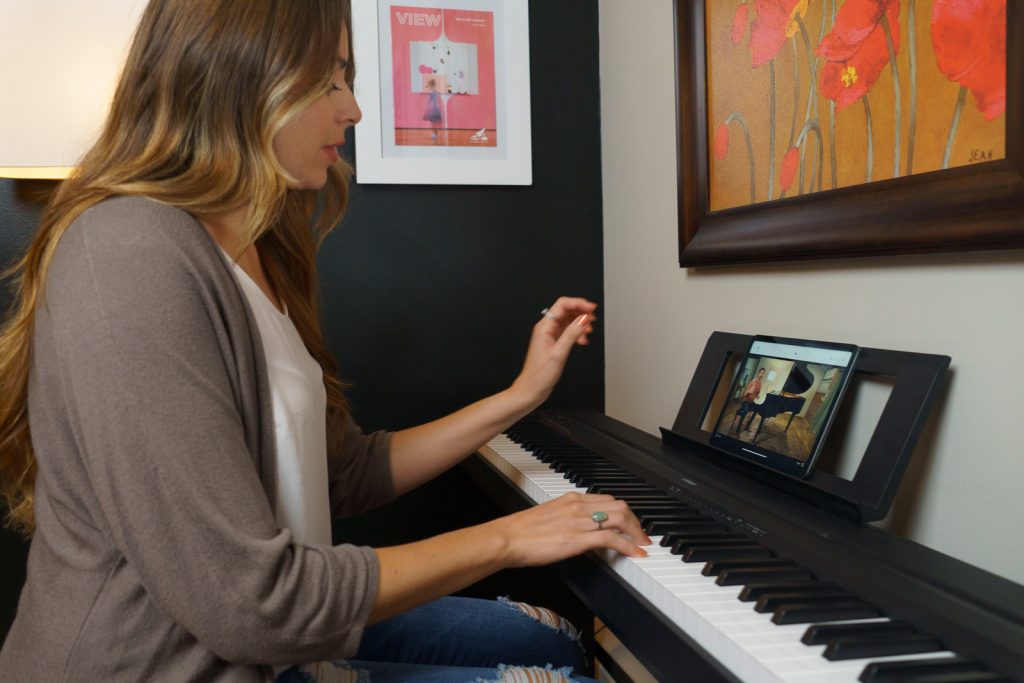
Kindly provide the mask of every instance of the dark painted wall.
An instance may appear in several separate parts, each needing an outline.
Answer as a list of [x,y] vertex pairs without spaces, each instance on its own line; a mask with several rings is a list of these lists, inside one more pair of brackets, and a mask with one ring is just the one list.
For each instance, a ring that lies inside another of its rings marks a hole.
[[[508,385],[517,373],[538,311],[564,292],[602,299],[602,237],[597,4],[586,0],[548,0],[530,5],[531,85],[534,184],[529,187],[353,185],[351,212],[321,253],[325,330],[344,378],[352,383],[350,395],[356,417],[365,428],[400,428],[435,418]],[[387,545],[482,519],[492,512],[456,471],[378,512],[343,526],[341,538]],[[548,405],[604,407],[603,342],[599,322],[590,347],[578,348]],[[37,185],[0,179],[0,264],[8,265],[21,253],[38,218],[41,205],[27,196]],[[6,633],[23,578],[25,546],[4,531],[0,535],[0,638]]]

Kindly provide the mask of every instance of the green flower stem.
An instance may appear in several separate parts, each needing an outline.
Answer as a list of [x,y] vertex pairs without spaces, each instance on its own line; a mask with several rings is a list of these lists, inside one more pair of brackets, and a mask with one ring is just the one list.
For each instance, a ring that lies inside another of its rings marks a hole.
[[725,124],[728,125],[734,121],[739,123],[744,135],[747,149],[750,171],[750,201],[753,205],[756,201],[755,167],[753,147],[750,132],[744,118],[740,112],[732,112],[725,120]]
[[901,96],[897,57],[890,26],[887,15],[883,13],[881,22],[885,32],[889,54],[893,81],[894,97],[894,146],[893,177],[899,177],[901,130],[902,123],[901,116]]
[[873,173],[873,137],[871,113],[866,93],[861,99],[864,105],[866,120],[867,144],[866,177],[865,182],[871,182]]
[[908,34],[909,66],[909,114],[906,169],[906,175],[912,175],[916,128],[916,72],[917,68],[916,59],[915,0],[908,0]]
[[[838,188],[836,145],[835,124],[835,100],[829,100],[829,129],[830,151],[830,160],[832,189]],[[837,9],[835,0],[831,0],[830,5],[830,16],[831,28],[834,28],[836,13]]]
[[790,41],[793,51],[793,69],[794,75],[793,104],[791,120],[791,126],[787,150],[793,146],[796,133],[797,110],[799,105],[800,86],[799,77],[798,52],[798,48],[795,40]]
[[947,140],[942,166],[943,169],[948,168],[960,118],[966,101],[966,88],[961,86],[956,103],[953,118]]
[[804,165],[803,154],[806,144],[806,140],[808,132],[813,132],[817,137],[817,146],[818,158],[815,173],[812,177],[808,185],[808,191],[814,191],[815,180],[817,183],[817,191],[822,191],[823,180],[822,175],[823,171],[824,153],[823,137],[819,125],[814,121],[808,121],[803,126],[796,140],[796,144],[801,150],[800,175],[800,192],[803,193],[803,183]]
[[775,63],[773,59],[769,64],[770,90],[770,112],[769,135],[769,167],[768,190],[768,201],[772,200],[774,196],[775,137],[776,119],[776,88]]
[[804,24],[801,18],[798,15],[795,19],[798,25],[807,53],[808,65],[810,73],[810,83],[808,95],[807,111],[805,113],[805,122],[812,118],[811,114],[813,106],[813,117],[816,121],[818,117],[817,95],[816,90],[817,86],[816,71],[816,64],[813,51],[808,33]]

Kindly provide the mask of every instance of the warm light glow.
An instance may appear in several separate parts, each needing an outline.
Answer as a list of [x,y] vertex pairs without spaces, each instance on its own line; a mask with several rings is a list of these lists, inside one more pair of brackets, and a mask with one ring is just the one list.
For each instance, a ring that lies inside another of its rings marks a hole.
[[66,179],[76,167],[71,166],[59,167],[38,167],[0,167],[0,178],[21,179]]
[[4,105],[0,110],[0,178],[65,178],[96,137],[108,110],[111,96],[136,24],[146,0],[91,0],[87,2],[68,2],[64,0],[0,0],[0,87]]

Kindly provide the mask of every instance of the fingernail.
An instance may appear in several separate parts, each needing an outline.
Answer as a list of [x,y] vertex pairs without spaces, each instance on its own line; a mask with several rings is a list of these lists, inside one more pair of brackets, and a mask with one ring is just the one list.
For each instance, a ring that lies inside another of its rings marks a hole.
[[645,545],[651,545],[653,542],[649,536],[645,534],[644,537]]
[[642,557],[647,557],[648,555],[647,551],[646,551],[642,548],[637,548],[638,551],[637,556]]
[[578,326],[583,327],[587,324],[588,316],[587,314],[582,314],[574,321]]

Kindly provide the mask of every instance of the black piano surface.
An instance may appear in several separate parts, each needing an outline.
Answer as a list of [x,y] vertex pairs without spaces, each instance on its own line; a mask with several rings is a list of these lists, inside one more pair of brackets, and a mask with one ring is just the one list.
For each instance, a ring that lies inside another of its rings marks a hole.
[[[968,681],[995,680],[1024,681],[1024,587],[936,551],[826,510],[721,465],[721,458],[699,443],[683,449],[592,410],[572,410],[535,414],[509,432],[529,450],[543,450],[548,439],[592,455],[650,485],[679,508],[725,530],[722,541],[731,551],[715,555],[716,543],[688,544],[686,530],[670,537],[673,526],[661,512],[647,512],[637,503],[636,511],[650,534],[683,540],[678,550],[691,561],[711,560],[704,567],[728,582],[745,584],[757,599],[757,591],[772,593],[757,610],[774,612],[774,619],[812,624],[837,617],[794,609],[786,591],[797,592],[805,610],[817,607],[815,594],[835,592],[836,600],[821,605],[856,617],[858,607],[866,617],[874,612],[906,625],[904,631],[884,640],[904,644],[902,652],[928,652],[929,641],[964,658],[961,663],[924,676],[891,667],[861,673],[860,680]],[[592,554],[557,564],[558,575],[661,681],[739,680],[726,664],[711,657],[692,638]],[[533,502],[479,456],[463,464],[473,479],[506,508],[520,508]],[[755,579],[743,571],[752,567],[728,565],[736,556],[756,566],[796,567],[795,578]],[[804,636],[837,643],[838,648],[865,645],[856,635],[821,630]],[[571,462],[561,470],[598,490],[616,494],[615,483],[605,484],[584,472],[573,476]],[[630,490],[618,489],[618,496],[630,501]],[[540,446],[530,443],[531,433],[539,439]]]

